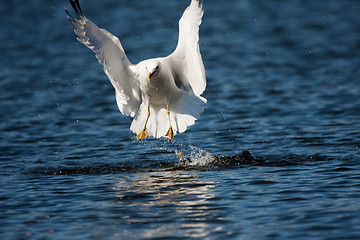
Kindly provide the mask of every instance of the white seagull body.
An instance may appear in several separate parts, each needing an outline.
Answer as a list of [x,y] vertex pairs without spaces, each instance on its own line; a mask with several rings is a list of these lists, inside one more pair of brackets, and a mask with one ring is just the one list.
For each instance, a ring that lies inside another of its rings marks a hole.
[[167,136],[172,140],[177,132],[182,133],[199,118],[207,99],[201,96],[206,87],[205,71],[199,48],[199,28],[203,14],[202,5],[198,0],[192,0],[190,5],[183,14],[179,22],[179,39],[175,51],[167,57],[146,60],[134,65],[128,59],[118,38],[107,31],[98,27],[83,15],[78,0],[69,0],[72,6],[80,19],[73,18],[65,8],[65,10],[77,36],[77,40],[95,52],[97,58],[104,67],[105,72],[115,89],[117,105],[122,114],[131,116],[133,119],[130,130],[136,134],[136,138],[141,139],[150,136],[157,138]]

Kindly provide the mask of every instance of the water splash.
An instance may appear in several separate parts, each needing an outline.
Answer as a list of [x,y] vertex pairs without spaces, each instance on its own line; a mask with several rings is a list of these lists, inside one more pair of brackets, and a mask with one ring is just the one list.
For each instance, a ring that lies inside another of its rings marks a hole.
[[199,148],[192,147],[192,148],[191,152],[187,155],[183,155],[185,154],[182,152],[176,152],[180,160],[179,159],[179,164],[187,166],[205,166],[210,165],[216,160],[216,156],[212,155],[210,151],[204,150],[203,150]]

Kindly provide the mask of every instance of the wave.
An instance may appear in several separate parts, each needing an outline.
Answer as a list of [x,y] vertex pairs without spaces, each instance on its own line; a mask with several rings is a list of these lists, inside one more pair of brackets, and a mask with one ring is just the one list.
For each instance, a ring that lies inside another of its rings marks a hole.
[[178,161],[148,161],[126,162],[106,164],[99,163],[89,166],[59,167],[44,167],[33,169],[29,173],[43,175],[71,175],[78,174],[82,175],[91,174],[110,174],[131,173],[144,172],[167,171],[176,171],[180,170],[187,171],[210,171],[216,169],[226,169],[236,167],[256,166],[263,167],[278,167],[285,166],[300,165],[311,162],[321,162],[334,160],[333,158],[328,156],[314,155],[308,156],[294,155],[289,155],[277,156],[273,155],[261,156],[253,156],[248,150],[231,156],[226,156],[214,155],[209,151],[198,149],[190,152],[189,154],[185,155],[181,152],[174,152],[178,157]]

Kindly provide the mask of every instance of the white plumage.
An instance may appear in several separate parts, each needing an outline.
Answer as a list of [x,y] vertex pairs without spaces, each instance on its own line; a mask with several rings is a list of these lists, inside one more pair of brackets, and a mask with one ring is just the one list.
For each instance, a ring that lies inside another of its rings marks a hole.
[[131,116],[133,119],[130,130],[137,134],[136,138],[141,139],[150,136],[157,138],[166,136],[173,139],[177,132],[182,133],[199,118],[201,112],[203,112],[206,99],[201,96],[206,87],[205,71],[199,48],[199,28],[203,14],[202,5],[198,0],[192,0],[189,7],[185,10],[179,22],[179,39],[175,51],[167,57],[146,60],[134,65],[128,59],[118,38],[107,31],[98,27],[83,15],[78,0],[69,0],[72,6],[80,19],[73,18],[65,8],[65,10],[77,36],[77,40],[95,52],[97,58],[104,67],[104,71],[115,89],[117,105],[122,114]]

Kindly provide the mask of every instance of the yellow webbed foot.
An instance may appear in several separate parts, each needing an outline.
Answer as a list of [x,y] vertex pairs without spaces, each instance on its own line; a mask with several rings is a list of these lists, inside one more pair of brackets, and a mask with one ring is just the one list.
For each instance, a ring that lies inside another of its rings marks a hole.
[[173,140],[174,138],[174,133],[171,125],[170,114],[170,110],[168,105],[167,108],[167,113],[169,121],[169,129],[165,135],[165,136],[169,137],[170,140]]
[[137,139],[141,140],[149,136],[147,131],[146,128],[147,123],[150,116],[150,104],[148,107],[148,111],[147,116],[143,130],[136,136],[136,140]]
[[170,125],[170,127],[165,136],[169,137],[170,140],[173,140],[174,139],[174,135],[172,127]]
[[136,137],[136,139],[142,140],[143,139],[149,136],[145,127]]

